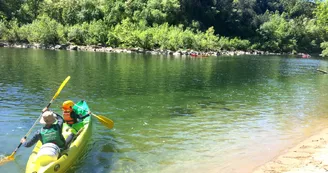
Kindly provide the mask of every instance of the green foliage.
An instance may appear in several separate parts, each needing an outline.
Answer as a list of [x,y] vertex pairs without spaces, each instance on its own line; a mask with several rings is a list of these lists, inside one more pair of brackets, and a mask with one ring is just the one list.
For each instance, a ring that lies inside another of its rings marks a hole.
[[291,52],[295,50],[296,48],[296,41],[293,34],[292,35],[294,22],[293,20],[289,21],[286,20],[286,14],[284,13],[280,15],[279,13],[276,13],[271,15],[269,21],[264,23],[265,24],[261,25],[258,31],[262,39],[262,45],[260,48],[264,50],[267,50],[275,52]]
[[37,17],[40,13],[41,8],[43,0],[25,0],[23,4],[22,4],[20,8],[17,12],[17,17],[21,23],[26,24],[26,23],[30,23],[37,18]]
[[7,26],[6,28],[5,21],[4,23],[1,19],[0,21],[0,41],[5,35],[6,30],[7,32]]
[[315,4],[313,1],[303,0],[281,0],[281,3],[284,9],[290,18],[297,18],[302,16],[305,17],[313,17],[313,11],[315,8]]
[[104,14],[103,13],[96,5],[94,2],[95,1],[88,0],[83,2],[82,3],[81,7],[77,13],[77,19],[79,23],[88,22],[90,22],[94,20],[99,20],[103,19]]
[[224,50],[239,50],[258,49],[275,52],[302,52],[321,51],[320,43],[328,40],[328,1],[280,0],[267,0],[263,1],[255,0],[166,0],[160,1],[154,0],[22,0],[0,0],[0,36],[2,40],[13,42],[34,42],[52,44],[69,42],[80,45],[106,45],[125,48],[140,47],[146,49],[169,49],[174,50],[189,49],[209,51]]
[[28,37],[30,33],[30,31],[28,25],[22,25],[24,26],[20,27],[19,32],[19,37],[22,43],[23,42],[28,43]]
[[318,25],[324,28],[328,31],[328,1],[322,1],[324,2],[319,2],[319,4],[314,12],[315,13]]
[[89,25],[87,38],[85,43],[89,45],[95,45],[99,43],[105,45],[107,41],[107,37],[108,29],[104,22],[101,20],[97,20],[99,21],[92,21]]
[[137,36],[138,34],[139,33],[137,24],[133,23],[132,23],[130,19],[124,19],[121,24],[116,25],[113,31],[113,35],[114,33],[118,39],[120,43],[120,46],[124,48],[131,48],[136,46],[134,45],[138,45],[139,40]]
[[104,7],[104,20],[108,25],[113,26],[114,26],[120,23],[124,19],[125,19],[127,15],[126,13],[127,13],[125,9],[125,4],[123,1],[105,0],[107,1],[105,6]]
[[24,1],[20,0],[0,0],[0,19],[13,20],[11,19],[17,20],[17,16],[16,15],[21,7]]
[[298,46],[297,52],[319,52],[320,50],[320,43],[325,39],[323,39],[326,32],[323,28],[316,25],[316,21],[313,19],[304,18],[304,19],[296,21],[295,23],[295,27],[293,28],[295,33],[295,37],[297,41],[297,48]]
[[323,40],[320,46],[322,49],[323,50],[322,53],[323,56],[328,56],[328,42],[327,44],[328,38],[328,1],[320,1],[322,2],[318,2],[318,5],[315,11],[314,11],[316,19],[317,27],[320,29],[316,29],[322,32],[316,32],[317,36],[319,36],[320,39]]
[[55,44],[60,43],[65,41],[65,39],[61,37],[64,35],[59,32],[63,30],[63,26],[54,20],[45,15],[42,16],[39,16],[33,23],[26,26],[30,32],[27,38],[30,43],[36,43],[51,44]]
[[320,45],[323,50],[322,52],[322,56],[327,57],[328,57],[328,42],[322,42],[324,43],[320,43],[322,44]]
[[213,27],[211,27],[204,33],[198,31],[196,36],[195,37],[196,45],[196,49],[199,50],[207,50],[205,49],[213,50],[216,46],[215,47],[216,43],[217,45],[218,39],[217,37],[212,34],[214,34],[213,31],[214,31]]
[[196,49],[198,49],[197,44],[198,41],[197,41],[195,37],[195,33],[193,33],[191,29],[187,28],[188,29],[184,30],[183,34],[181,35],[181,39],[183,46],[182,48],[185,49],[191,48]]
[[139,41],[139,45],[138,46],[144,49],[148,49],[149,50],[153,48],[154,48],[154,44],[153,33],[151,30],[152,29],[148,29],[144,31],[141,31],[138,36]]
[[232,49],[231,47],[229,38],[225,37],[220,37],[218,43],[218,49],[221,50],[228,50]]
[[20,41],[19,30],[18,21],[15,19],[8,22],[2,22],[2,24],[0,26],[0,35],[2,35],[2,39],[5,41],[10,42],[18,42]]
[[181,37],[183,30],[182,26],[178,27],[174,26],[175,27],[169,27],[168,34],[166,39],[168,39],[167,45],[164,45],[167,47],[164,49],[177,50],[183,47],[182,43],[183,45],[181,38]]
[[218,48],[221,50],[246,50],[250,49],[251,44],[249,40],[242,40],[238,38],[228,39],[230,38],[224,37],[220,37],[218,44]]
[[78,45],[83,45],[85,42],[85,36],[87,35],[88,31],[88,26],[87,28],[86,23],[83,24],[85,25],[78,24],[71,27],[69,27],[67,36],[67,40],[72,43],[74,43]]
[[58,22],[63,23],[62,14],[63,8],[65,5],[63,0],[54,1],[48,0],[46,2],[45,0],[41,8],[42,11],[42,15],[46,15],[50,17],[52,19],[56,20]]
[[96,3],[95,1],[87,0],[58,0],[56,1],[44,1],[41,8],[43,13],[56,20],[64,25],[73,25],[78,23],[82,24],[84,22],[90,22],[94,20],[98,20],[103,18],[103,12],[98,8]]
[[110,29],[107,36],[108,41],[106,42],[107,44],[108,45],[112,47],[118,47],[120,45],[120,41],[118,37],[113,31],[113,29]]
[[236,50],[248,50],[251,44],[249,40],[243,40],[236,38],[234,38],[230,40],[230,47],[235,49]]
[[169,33],[169,24],[167,23],[165,23],[161,25],[155,25],[152,33],[154,34],[153,39],[154,37],[155,46],[160,48],[163,49],[167,49],[169,46],[168,47],[169,41],[167,38],[167,37]]
[[153,0],[148,0],[146,7],[144,10],[145,18],[149,24],[155,23],[160,24],[162,24],[166,22],[171,23],[173,23],[174,17],[174,13],[175,15],[178,11],[180,7],[179,1],[177,0],[167,0],[163,1]]
[[67,1],[62,1],[63,5],[60,7],[62,12],[61,14],[61,18],[63,18],[59,21],[64,21],[62,22],[69,25],[73,25],[77,23],[78,23],[78,18],[77,16],[81,9],[81,6],[79,2],[78,4],[78,0],[65,0]]
[[127,48],[136,47],[140,47],[146,49],[154,49],[156,48],[174,50],[185,49],[208,50],[216,50],[218,38],[214,34],[214,28],[212,27],[205,33],[200,32],[196,33],[192,32],[192,30],[188,28],[184,29],[183,25],[177,26],[171,26],[167,23],[160,25],[156,25],[153,27],[147,27],[145,21],[142,21],[137,24],[133,24],[130,19],[126,19],[120,24],[110,30],[107,36],[108,39],[107,44],[114,47],[123,47]]
[[216,50],[217,46],[217,43],[219,39],[218,37],[214,35],[215,32],[214,27],[210,27],[203,35],[204,35],[202,42],[204,44],[202,45],[203,49],[214,50]]

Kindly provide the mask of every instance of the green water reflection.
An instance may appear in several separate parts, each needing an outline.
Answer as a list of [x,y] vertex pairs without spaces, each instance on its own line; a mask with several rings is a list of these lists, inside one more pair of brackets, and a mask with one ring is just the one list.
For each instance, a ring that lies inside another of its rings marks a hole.
[[[116,128],[109,130],[96,121],[87,154],[72,167],[71,171],[82,172],[194,172],[209,172],[213,169],[220,172],[239,172],[230,165],[242,163],[256,166],[258,162],[252,158],[270,159],[258,154],[267,151],[268,146],[274,151],[279,149],[306,136],[303,129],[309,129],[313,132],[327,125],[325,118],[327,111],[327,76],[316,72],[317,68],[328,69],[327,61],[318,59],[301,59],[289,57],[265,56],[215,57],[204,58],[172,57],[130,54],[108,54],[104,53],[0,48],[0,54],[0,126],[0,154],[10,154],[34,122],[40,111],[50,100],[62,81],[70,74],[71,79],[51,107],[56,111],[60,112],[60,103],[67,99],[77,100],[84,99],[88,101],[91,110],[114,120]],[[31,149],[22,148],[18,151],[16,161],[0,167],[0,171],[23,172]]]

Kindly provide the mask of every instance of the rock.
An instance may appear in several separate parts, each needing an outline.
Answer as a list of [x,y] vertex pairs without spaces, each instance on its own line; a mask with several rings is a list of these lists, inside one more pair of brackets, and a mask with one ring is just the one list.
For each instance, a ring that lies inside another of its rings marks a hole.
[[71,50],[77,50],[79,48],[77,46],[71,45],[71,47],[70,45],[68,49]]
[[59,45],[57,45],[53,48],[58,49],[66,49],[67,47],[67,45],[63,44]]

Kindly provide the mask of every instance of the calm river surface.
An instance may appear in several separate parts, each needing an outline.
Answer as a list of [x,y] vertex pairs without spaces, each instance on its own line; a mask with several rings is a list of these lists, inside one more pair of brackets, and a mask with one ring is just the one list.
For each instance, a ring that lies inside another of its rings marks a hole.
[[[328,93],[328,76],[316,71],[318,68],[328,70],[328,61],[313,58],[307,59],[279,56],[262,56],[210,57],[206,58],[174,57],[128,54],[110,54],[106,53],[0,48],[0,155],[10,155],[18,145],[20,140],[27,132],[40,114],[41,109],[47,105],[65,78],[71,76],[70,80],[50,108],[59,113],[61,103],[67,99],[75,101],[85,99],[94,113],[108,117],[115,122],[115,129],[109,130],[95,119],[92,136],[89,140],[88,150],[79,161],[74,164],[70,172],[152,173],[157,172],[169,173],[174,172],[194,172],[247,173],[309,136],[328,126]],[[27,161],[32,149],[21,147],[16,154],[15,160],[0,167],[0,172],[24,172]],[[32,134],[42,126],[37,125]]]

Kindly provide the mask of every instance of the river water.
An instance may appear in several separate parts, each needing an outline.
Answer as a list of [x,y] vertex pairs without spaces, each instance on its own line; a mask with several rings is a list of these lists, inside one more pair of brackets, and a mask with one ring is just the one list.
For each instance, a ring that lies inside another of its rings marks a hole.
[[[328,75],[323,74],[315,69],[328,70],[328,61],[314,58],[309,59],[281,56],[228,56],[200,58],[107,53],[0,48],[0,155],[9,155],[18,145],[20,140],[27,132],[40,114],[41,109],[47,105],[65,78],[71,76],[70,80],[50,107],[53,111],[60,112],[61,103],[68,99],[75,101],[85,99],[93,112],[111,119],[116,123],[114,129],[110,130],[94,119],[92,136],[88,142],[87,152],[74,164],[69,172],[113,172],[149,173],[158,172],[168,173],[175,172],[195,172],[248,173],[309,136],[328,126],[327,115],[327,99]],[[27,161],[32,149],[21,147],[15,156],[15,161],[0,166],[0,172],[24,172]],[[37,125],[33,130],[32,134],[42,126]]]

